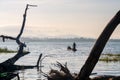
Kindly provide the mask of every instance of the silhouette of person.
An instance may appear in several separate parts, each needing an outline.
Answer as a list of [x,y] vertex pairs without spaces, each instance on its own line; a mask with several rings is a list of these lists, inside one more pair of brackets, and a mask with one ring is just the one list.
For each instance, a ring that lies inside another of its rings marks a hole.
[[78,50],[76,48],[76,43],[74,41],[73,46],[73,51],[74,51]]

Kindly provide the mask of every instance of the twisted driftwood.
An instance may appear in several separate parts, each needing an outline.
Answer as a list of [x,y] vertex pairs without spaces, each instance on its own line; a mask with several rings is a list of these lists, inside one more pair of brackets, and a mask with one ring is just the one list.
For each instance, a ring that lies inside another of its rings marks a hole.
[[89,77],[94,68],[97,63],[102,52],[105,46],[111,35],[117,26],[120,22],[120,11],[117,12],[117,13],[108,24],[99,37],[96,42],[92,50],[91,51],[89,56],[85,63],[81,69],[81,70],[76,80],[87,80]]
[[1,36],[4,43],[6,39],[15,40],[18,45],[19,45],[19,49],[16,55],[11,58],[10,58],[2,63],[0,63],[0,70],[1,68],[0,72],[6,72],[11,71],[20,70],[24,68],[25,69],[33,68],[34,67],[38,67],[39,63],[40,60],[42,55],[41,54],[36,65],[34,66],[26,66],[14,65],[15,62],[22,57],[30,53],[31,52],[26,52],[22,51],[24,50],[24,47],[26,47],[26,44],[20,41],[21,36],[24,30],[26,20],[27,12],[29,6],[36,7],[36,5],[31,5],[27,4],[25,10],[25,12],[23,16],[23,21],[22,26],[20,32],[17,37],[6,36],[2,35],[1,34],[0,38]]
[[57,63],[61,69],[60,71],[56,70],[54,70],[52,69],[47,77],[48,79],[49,80],[120,80],[120,76],[99,76],[92,79],[89,78],[89,77],[91,74],[94,68],[97,63],[102,52],[105,46],[111,35],[117,26],[120,22],[120,11],[117,12],[117,13],[113,18],[108,24],[99,37],[96,42],[92,50],[91,51],[89,56],[85,63],[78,74],[74,74],[72,75],[66,66],[63,65],[59,63]]

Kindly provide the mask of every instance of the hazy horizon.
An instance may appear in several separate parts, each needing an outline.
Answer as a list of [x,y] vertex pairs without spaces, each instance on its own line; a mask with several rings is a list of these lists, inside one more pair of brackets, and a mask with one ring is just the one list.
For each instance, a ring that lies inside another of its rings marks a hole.
[[[34,4],[39,6],[35,8],[30,8],[28,11],[26,24],[24,32],[22,36],[25,37],[36,37],[40,38],[49,37],[78,37],[93,38],[97,39],[107,24],[111,19],[120,9],[120,0],[99,0],[101,1],[95,0],[0,0],[0,35],[4,35],[17,36],[21,27],[22,23],[24,10],[26,6],[26,4]],[[118,25],[117,29],[116,29],[111,37],[113,39],[120,39],[120,25]]]

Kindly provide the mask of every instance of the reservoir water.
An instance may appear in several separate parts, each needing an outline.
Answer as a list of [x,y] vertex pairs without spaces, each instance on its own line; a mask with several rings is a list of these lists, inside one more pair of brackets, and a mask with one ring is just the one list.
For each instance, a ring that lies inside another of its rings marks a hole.
[[[26,41],[27,47],[24,49],[31,52],[27,55],[19,59],[15,64],[20,65],[36,65],[38,58],[41,53],[43,54],[43,57],[46,56],[43,60],[42,63],[42,70],[44,73],[48,73],[52,67],[54,69],[59,69],[53,65],[56,64],[56,60],[57,61],[63,64],[67,62],[67,65],[71,73],[78,73],[85,62],[85,61],[89,55],[90,52],[95,43],[95,41],[78,41],[76,42],[77,46],[77,50],[76,52],[70,51],[67,50],[67,46],[72,46],[73,42],[71,41],[55,41],[35,41],[28,41],[27,43]],[[97,75],[120,75],[120,62],[110,62],[106,63],[106,62],[99,61],[93,71],[93,73],[97,73]],[[44,79],[44,77],[39,72],[38,73],[36,68],[31,69],[23,70],[19,71],[19,74],[21,78],[21,80],[40,80],[41,78]],[[119,54],[120,52],[120,41],[112,41],[108,42],[104,49],[105,50],[101,53],[107,54],[105,53]],[[8,41],[4,42],[6,43],[0,42],[0,48],[4,48],[7,47],[7,48],[12,50],[16,50],[18,49],[18,45],[14,42],[6,42]],[[17,53],[11,53],[5,54],[7,53],[1,53],[0,56],[0,63],[15,55]]]

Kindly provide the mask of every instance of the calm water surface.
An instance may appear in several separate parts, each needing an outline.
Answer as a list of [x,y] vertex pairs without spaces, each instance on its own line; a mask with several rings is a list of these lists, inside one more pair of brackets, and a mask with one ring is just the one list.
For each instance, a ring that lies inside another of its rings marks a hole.
[[[27,48],[25,48],[25,50],[29,50],[31,53],[19,59],[15,64],[22,65],[36,65],[37,60],[40,54],[42,53],[44,57],[45,56],[48,55],[48,57],[47,57],[43,60],[42,65],[45,67],[42,67],[42,71],[46,73],[48,73],[50,69],[51,68],[58,69],[52,64],[55,64],[57,60],[58,62],[65,64],[63,63],[67,62],[68,67],[72,73],[77,72],[79,72],[81,68],[88,56],[95,42],[86,42],[82,41],[80,42],[76,42],[78,51],[74,52],[71,51],[67,51],[67,46],[72,45],[72,42],[27,42]],[[111,62],[107,63],[105,62],[101,62],[99,61],[96,66],[93,72],[97,73],[97,75],[106,75],[104,74],[111,75],[120,75],[120,62]],[[19,71],[20,73],[21,80],[40,80],[40,78],[45,78],[38,72],[37,71],[35,67],[34,69],[30,69],[24,70]],[[119,54],[120,52],[120,42],[109,42],[106,46],[103,52],[104,53],[108,53]],[[18,47],[16,43],[12,42],[4,42],[6,43],[0,42],[0,47],[7,47],[8,49],[17,50]],[[0,55],[0,62],[2,62],[11,57],[15,55],[15,53],[7,54],[3,54],[5,53],[1,54]]]

